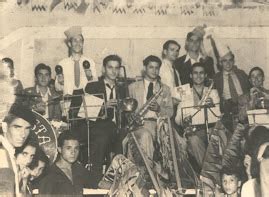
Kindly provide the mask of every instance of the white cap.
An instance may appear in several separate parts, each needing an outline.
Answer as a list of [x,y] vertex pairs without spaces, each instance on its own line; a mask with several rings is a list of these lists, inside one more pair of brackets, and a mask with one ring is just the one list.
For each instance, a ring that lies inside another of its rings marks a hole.
[[220,58],[221,58],[228,54],[228,53],[232,53],[231,49],[230,48],[227,44],[219,43],[215,46],[217,46],[217,49],[219,53]]

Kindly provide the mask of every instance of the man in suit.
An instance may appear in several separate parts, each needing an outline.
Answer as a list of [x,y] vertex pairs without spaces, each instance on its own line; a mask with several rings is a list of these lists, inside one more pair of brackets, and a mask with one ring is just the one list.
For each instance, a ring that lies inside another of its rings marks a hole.
[[212,79],[214,74],[215,74],[213,58],[204,54],[203,45],[204,30],[196,28],[193,31],[188,33],[187,36],[185,43],[185,49],[187,53],[187,54],[180,57],[176,60],[174,64],[180,76],[180,80],[182,85],[189,83],[191,84],[191,80],[190,76],[191,72],[191,68],[194,63],[200,62],[204,64],[205,66],[205,70],[207,74],[207,77]]
[[242,70],[237,68],[235,64],[235,59],[234,55],[228,46],[220,45],[218,49],[220,57],[220,63],[223,69],[215,75],[213,79],[220,98],[221,110],[227,118],[232,116],[230,115],[234,115],[234,117],[238,117],[238,101],[242,95],[249,92],[250,86],[249,80],[247,74]]
[[61,95],[55,91],[55,89],[49,87],[49,83],[51,79],[51,68],[47,65],[40,63],[35,68],[35,75],[36,83],[34,87],[27,88],[24,90],[25,94],[34,95],[38,96],[28,100],[26,98],[24,102],[28,103],[31,108],[36,111],[40,113],[43,117],[48,119],[50,120],[54,119],[57,120],[61,120],[61,107],[59,101],[59,99],[55,99]]
[[[153,159],[153,156],[156,143],[157,135],[156,131],[157,127],[157,118],[162,117],[167,117],[171,118],[173,114],[173,107],[170,89],[167,85],[163,84],[159,79],[159,73],[162,62],[158,57],[151,55],[144,59],[143,63],[144,67],[144,75],[143,80],[132,83],[129,87],[129,91],[130,97],[135,99],[138,101],[138,105],[137,110],[138,110],[155,94],[162,88],[162,92],[158,98],[149,104],[148,110],[145,116],[144,121],[144,125],[135,131],[134,133],[138,141],[144,152],[148,158]],[[138,153],[127,153],[129,158],[133,160],[132,156]],[[133,162],[137,164],[137,160]]]
[[[116,85],[116,79],[119,75],[120,68],[122,61],[120,57],[116,55],[110,55],[105,57],[103,61],[103,76],[98,79],[100,80],[93,82],[89,82],[85,88],[85,92],[89,94],[103,94],[107,107],[107,117],[104,119],[98,118],[92,125],[90,142],[91,154],[90,156],[92,165],[91,172],[92,180],[92,184],[91,186],[95,188],[102,177],[102,167],[106,156],[110,153],[115,151],[113,148],[115,147],[117,132],[117,128],[116,124],[120,124],[117,121],[118,119],[115,108],[117,105],[117,99],[122,99],[126,97],[126,90]],[[104,115],[104,111],[102,109],[99,114],[100,116]]]
[[2,129],[0,132],[0,178],[1,176],[0,183],[0,196],[15,196],[20,194],[18,167],[16,163],[15,156],[15,148],[23,146],[29,135],[31,126],[32,126],[37,122],[31,110],[21,105],[13,104],[10,109],[8,113],[4,119],[2,123]]

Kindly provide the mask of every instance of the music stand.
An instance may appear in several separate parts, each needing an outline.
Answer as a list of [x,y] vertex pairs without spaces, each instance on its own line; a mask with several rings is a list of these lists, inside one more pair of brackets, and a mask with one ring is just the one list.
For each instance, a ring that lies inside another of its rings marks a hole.
[[[183,107],[181,108],[181,112],[182,122],[183,122],[185,117],[184,110],[187,110],[187,112],[189,108],[191,112],[195,110],[193,109],[197,110],[192,114],[189,115],[191,115],[191,119],[192,121],[194,117],[201,112],[202,108],[204,111],[203,115],[204,119],[204,123],[206,127],[206,131],[208,140],[209,142],[210,137],[208,125],[209,125],[209,115],[208,111],[209,112],[214,116],[211,116],[212,119],[212,117],[219,118],[220,116],[215,113],[221,112],[219,110],[216,112],[213,110],[216,106],[220,104],[215,104],[213,105],[205,105],[193,106]],[[212,123],[216,121],[211,121]]]
[[269,113],[267,109],[256,109],[254,110],[248,110],[247,112],[249,125],[252,126],[257,125],[261,125],[266,127],[269,128]]
[[[87,96],[95,96],[100,98],[103,100],[102,104],[97,105],[95,104],[89,105],[86,101],[84,93],[79,95],[64,96],[64,111],[67,116],[67,121],[69,125],[69,128],[71,128],[71,122],[85,119],[87,126],[87,163],[85,167],[89,169],[91,167],[90,148],[90,120],[95,120],[100,118],[104,120],[107,116],[107,106],[105,100],[105,95],[103,94],[87,94]],[[98,108],[96,107],[101,107],[101,108],[97,116],[92,116],[88,113],[88,109],[91,108]],[[81,96],[82,102],[79,106],[72,106],[72,101],[75,102],[75,100]],[[77,112],[77,116],[71,116],[70,112],[74,111]],[[66,107],[66,105],[65,100],[69,101],[68,102]],[[82,117],[78,116],[80,115],[84,115]],[[101,111],[105,113],[99,113]],[[84,110],[81,110],[81,106],[82,108]]]

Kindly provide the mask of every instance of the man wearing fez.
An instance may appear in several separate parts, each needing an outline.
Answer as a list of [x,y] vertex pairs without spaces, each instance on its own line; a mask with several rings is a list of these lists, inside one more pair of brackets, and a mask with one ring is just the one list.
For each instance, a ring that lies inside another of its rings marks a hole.
[[28,137],[30,130],[31,126],[35,124],[36,120],[33,113],[27,108],[21,105],[13,104],[8,113],[4,119],[2,123],[2,129],[0,137],[0,178],[1,176],[0,183],[0,196],[20,194],[19,188],[19,184],[18,169],[15,160],[15,148],[23,146],[24,143]]
[[[83,54],[84,37],[83,36],[81,27],[74,26],[67,29],[64,33],[66,37],[66,42],[68,49],[69,57],[62,60],[57,64],[62,67],[63,77],[56,75],[55,86],[57,91],[63,91],[63,95],[83,95],[84,91],[83,90],[89,81],[96,81],[97,77],[95,65],[94,61],[90,58],[86,58]],[[73,97],[72,102],[70,107],[79,107],[82,102],[82,98],[78,96],[79,97]],[[69,118],[76,118],[79,108],[73,108],[73,110],[69,111]]]
[[205,34],[204,27],[196,27],[194,30],[188,33],[186,38],[185,45],[186,55],[184,55],[180,57],[176,60],[174,64],[180,76],[180,80],[182,85],[190,83],[192,81],[190,77],[192,65],[199,62],[203,63],[205,66],[205,72],[207,73],[207,77],[209,78],[213,78],[214,73],[215,74],[213,58],[207,55],[204,49],[203,43],[203,39]]
[[28,102],[32,109],[43,115],[43,117],[48,119],[50,120],[54,119],[57,120],[61,120],[61,107],[58,99],[52,100],[60,96],[60,94],[56,92],[54,88],[50,88],[49,85],[51,78],[51,70],[50,66],[40,63],[35,68],[35,75],[36,83],[34,87],[27,88],[23,91],[28,95],[39,95],[39,97],[35,97],[31,100],[27,100],[24,102]]
[[[92,187],[97,187],[98,183],[102,177],[102,168],[105,158],[109,153],[117,151],[115,145],[121,145],[120,139],[116,137],[117,128],[115,124],[120,124],[118,120],[118,115],[120,114],[115,113],[115,107],[117,107],[117,98],[122,99],[127,97],[125,88],[121,86],[116,86],[116,78],[119,76],[120,68],[122,61],[120,57],[116,55],[110,55],[105,57],[103,61],[103,76],[99,78],[99,80],[95,82],[88,83],[85,89],[85,92],[91,94],[104,94],[107,107],[107,117],[104,119],[97,119],[93,124],[91,132],[90,144],[91,154],[90,158],[92,163],[91,173],[92,181]],[[104,114],[104,110],[99,113],[100,116]],[[118,140],[116,144],[116,139]],[[107,159],[109,160],[109,156]]]
[[248,93],[250,88],[249,80],[247,74],[242,70],[237,68],[235,64],[235,56],[227,45],[220,44],[218,47],[220,58],[220,63],[222,70],[215,75],[213,79],[215,84],[215,86],[218,91],[220,99],[220,105],[222,113],[228,117],[232,114],[236,118],[238,115],[238,101],[242,95]]

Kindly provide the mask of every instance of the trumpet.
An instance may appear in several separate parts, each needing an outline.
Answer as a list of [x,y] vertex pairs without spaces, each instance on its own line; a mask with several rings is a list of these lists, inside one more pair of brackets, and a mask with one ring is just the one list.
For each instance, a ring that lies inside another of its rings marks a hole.
[[210,79],[211,83],[206,93],[205,95],[204,93],[204,95],[200,101],[199,100],[198,106],[202,106],[206,104],[206,100],[209,98],[210,94],[211,93],[214,86],[214,82],[213,79]]

